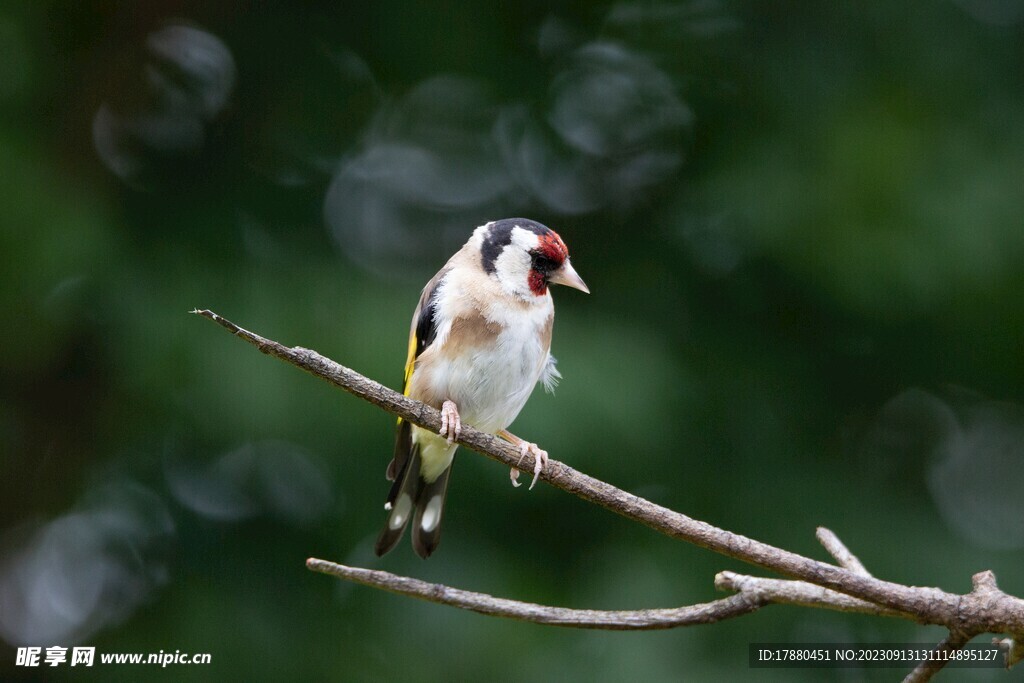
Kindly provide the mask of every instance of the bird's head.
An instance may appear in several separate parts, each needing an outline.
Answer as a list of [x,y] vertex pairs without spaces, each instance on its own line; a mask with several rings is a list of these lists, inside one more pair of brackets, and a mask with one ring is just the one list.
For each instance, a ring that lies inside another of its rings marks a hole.
[[589,289],[571,265],[567,247],[557,233],[542,224],[524,218],[512,218],[492,222],[478,228],[475,236],[479,239],[482,267],[489,276],[496,279],[505,291],[526,301],[534,300],[546,296],[548,284],[561,284],[589,293]]

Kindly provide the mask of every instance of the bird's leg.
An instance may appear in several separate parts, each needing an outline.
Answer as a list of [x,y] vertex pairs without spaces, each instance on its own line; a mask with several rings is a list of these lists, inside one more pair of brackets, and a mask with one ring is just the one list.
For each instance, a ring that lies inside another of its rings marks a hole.
[[446,437],[449,445],[461,436],[461,420],[455,403],[450,400],[445,400],[441,409],[442,424],[439,433],[442,437]]
[[[540,473],[549,460],[547,451],[541,449],[534,443],[526,441],[512,434],[506,430],[500,430],[497,435],[506,440],[518,448],[520,452],[520,464],[527,453],[531,453],[534,458],[535,463],[534,468],[534,476],[529,489],[532,490]],[[517,467],[512,468],[510,472],[510,477],[512,484],[516,487],[520,486],[518,481],[519,471],[517,462]]]

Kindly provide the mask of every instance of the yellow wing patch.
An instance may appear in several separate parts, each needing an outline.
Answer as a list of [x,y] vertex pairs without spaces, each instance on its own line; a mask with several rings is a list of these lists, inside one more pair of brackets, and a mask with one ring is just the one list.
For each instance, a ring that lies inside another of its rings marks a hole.
[[418,342],[414,329],[411,333],[408,348],[407,361],[405,366],[403,392],[406,395],[408,395],[409,387],[415,364],[416,353]]
[[[404,375],[403,393],[408,396],[417,357],[434,339],[436,328],[434,318],[435,312],[433,297],[448,268],[441,270],[426,286],[421,294],[420,300],[415,311],[411,325],[407,358]],[[403,422],[399,419],[399,426]]]
[[[418,343],[414,328],[410,335],[407,358],[404,374],[403,394],[408,396],[410,387],[410,383],[414,368]],[[399,416],[397,420],[397,425],[401,425],[403,419]]]

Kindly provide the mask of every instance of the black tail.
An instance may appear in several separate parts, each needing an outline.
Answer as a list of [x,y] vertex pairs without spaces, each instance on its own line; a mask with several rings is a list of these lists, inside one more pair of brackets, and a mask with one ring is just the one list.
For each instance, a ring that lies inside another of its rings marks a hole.
[[414,509],[424,483],[420,475],[420,459],[418,446],[413,446],[395,479],[387,499],[386,508],[389,512],[385,525],[376,542],[375,551],[378,556],[382,556],[393,549],[402,536]]
[[436,548],[440,539],[441,525],[451,465],[433,482],[427,483],[420,477],[421,461],[418,447],[413,445],[403,469],[398,475],[392,487],[387,500],[388,517],[375,545],[376,555],[382,556],[394,548],[401,538],[411,517],[413,521],[412,541],[415,551],[422,558],[427,559]]
[[417,497],[412,536],[413,547],[418,555],[426,560],[436,548],[440,540],[440,535],[443,513],[449,478],[453,465],[449,466],[434,482],[421,486]]

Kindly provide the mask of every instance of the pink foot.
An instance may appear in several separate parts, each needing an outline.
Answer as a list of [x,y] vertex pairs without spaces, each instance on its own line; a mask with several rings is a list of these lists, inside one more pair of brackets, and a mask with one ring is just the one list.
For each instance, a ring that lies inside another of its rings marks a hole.
[[[531,491],[538,478],[540,473],[547,464],[549,459],[547,451],[539,448],[536,444],[524,441],[519,442],[520,455],[520,464],[528,452],[533,456],[535,461],[534,470],[534,476],[529,487]],[[518,468],[512,468],[510,472],[510,478],[513,486],[517,487],[521,484],[518,482],[519,472]]]
[[443,403],[441,411],[442,423],[439,433],[441,436],[446,437],[449,445],[453,444],[455,440],[459,438],[461,434],[461,420],[456,405],[453,401],[447,400]]

